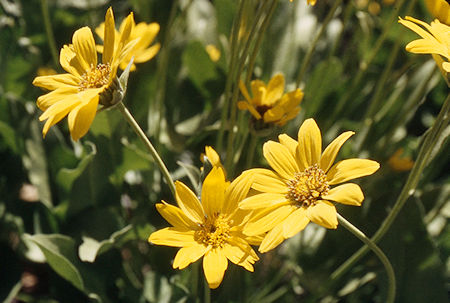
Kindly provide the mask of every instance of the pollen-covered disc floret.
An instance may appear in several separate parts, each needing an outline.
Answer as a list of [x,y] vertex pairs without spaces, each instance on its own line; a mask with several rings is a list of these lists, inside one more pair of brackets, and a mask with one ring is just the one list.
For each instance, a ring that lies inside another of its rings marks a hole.
[[327,194],[330,188],[328,183],[326,174],[323,170],[319,168],[317,164],[314,164],[303,171],[294,175],[294,179],[292,179],[287,182],[288,190],[286,197],[290,200],[297,203],[301,206],[306,207],[314,204],[316,200],[320,199],[320,197]]
[[201,228],[195,232],[195,240],[207,246],[211,246],[214,248],[221,248],[225,244],[227,240],[230,236],[230,227],[226,218],[222,214],[218,214],[206,219],[204,223],[200,225]]
[[85,73],[81,76],[81,80],[79,84],[79,90],[81,91],[85,90],[89,88],[99,88],[109,83],[111,72],[111,68],[109,63],[103,64],[104,63],[96,65],[98,66],[91,65],[90,70]]

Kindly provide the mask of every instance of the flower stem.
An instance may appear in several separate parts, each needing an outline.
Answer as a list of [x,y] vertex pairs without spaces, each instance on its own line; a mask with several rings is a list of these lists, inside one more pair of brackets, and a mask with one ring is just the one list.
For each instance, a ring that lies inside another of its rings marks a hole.
[[322,36],[326,29],[329,23],[333,17],[337,9],[340,5],[342,2],[342,0],[335,0],[333,6],[329,11],[326,17],[321,26],[319,31],[315,37],[308,50],[304,58],[301,66],[300,71],[297,77],[296,83],[296,87],[300,87],[299,86],[303,78],[309,64],[311,60],[312,55],[321,36]]
[[49,15],[48,4],[47,0],[41,0],[41,5],[42,17],[43,15],[45,29],[49,45],[50,50],[52,57],[55,66],[58,66],[59,62],[58,52],[57,49],[56,45]]
[[151,155],[156,162],[168,185],[174,197],[176,192],[174,183],[167,168],[154,147],[142,129],[128,110],[122,102],[118,102],[117,106],[120,111],[124,116],[127,121],[145,145],[149,151]]
[[372,241],[362,232],[343,217],[339,214],[337,214],[340,224],[344,227],[359,239],[367,245],[375,254],[380,260],[385,268],[388,279],[388,290],[386,302],[390,303],[394,302],[395,298],[396,287],[395,274],[391,264],[389,260],[380,248]]
[[[371,239],[375,243],[381,239],[389,229],[392,224],[404,205],[408,198],[414,194],[423,171],[430,159],[429,158],[433,150],[441,135],[445,130],[450,121],[450,93],[446,99],[433,125],[427,132],[413,167],[403,188],[397,200],[389,214],[383,222],[379,229]],[[364,246],[356,252],[331,274],[331,279],[335,280],[342,276],[346,272],[353,267],[356,262],[366,254],[369,250],[367,246]]]

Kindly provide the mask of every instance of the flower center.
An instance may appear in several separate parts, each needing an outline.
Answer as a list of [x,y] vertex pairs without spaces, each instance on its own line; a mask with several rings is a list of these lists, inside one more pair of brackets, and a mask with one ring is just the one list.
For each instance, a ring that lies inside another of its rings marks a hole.
[[195,232],[194,239],[199,242],[205,245],[210,245],[214,248],[218,248],[222,247],[230,236],[230,227],[227,220],[225,219],[223,215],[219,214],[211,218],[207,218],[205,223],[200,225],[201,228]]
[[109,63],[105,64],[99,64],[96,66],[91,65],[90,70],[85,73],[81,76],[81,81],[79,84],[79,91],[83,91],[89,88],[99,88],[103,86],[108,84],[110,76],[111,70]]
[[299,204],[299,206],[307,207],[311,205],[314,205],[317,200],[328,193],[330,187],[328,183],[326,174],[323,170],[319,168],[317,164],[314,164],[303,171],[294,175],[294,179],[292,179],[287,182],[288,190],[286,197],[288,199]]

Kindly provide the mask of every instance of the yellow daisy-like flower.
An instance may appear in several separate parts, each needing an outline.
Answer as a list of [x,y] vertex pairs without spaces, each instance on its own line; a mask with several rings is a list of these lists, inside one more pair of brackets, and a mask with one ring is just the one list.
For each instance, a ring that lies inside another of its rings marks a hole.
[[253,97],[250,97],[249,93],[243,82],[240,80],[240,89],[242,94],[246,100],[237,102],[238,108],[241,110],[248,110],[256,120],[261,120],[265,123],[271,123],[282,127],[288,121],[296,117],[300,109],[299,105],[303,97],[303,92],[299,89],[284,94],[285,80],[283,74],[276,74],[269,82],[267,86],[263,81],[257,80],[251,81],[251,89]]
[[[307,0],[307,3],[313,5],[313,7],[316,3],[316,0]],[[293,2],[293,0],[290,0],[290,2]]]
[[251,212],[238,209],[238,204],[247,194],[251,185],[251,179],[243,174],[231,183],[226,182],[223,170],[218,167],[213,167],[212,171],[206,177],[202,187],[201,202],[193,192],[181,182],[176,182],[176,198],[179,208],[163,201],[156,205],[158,211],[172,226],[155,232],[150,235],[149,240],[152,244],[181,247],[174,259],[173,268],[183,269],[203,256],[203,268],[205,276],[210,288],[216,288],[221,284],[225,271],[228,266],[228,260],[243,267],[247,270],[253,272],[253,265],[259,258],[249,244],[259,244],[262,239],[255,237],[250,237],[243,234],[242,230]]
[[425,0],[426,5],[428,9],[432,15],[443,23],[445,24],[450,25],[450,5],[447,1],[443,0]]
[[[450,64],[448,60],[450,60],[450,26],[443,24],[437,19],[432,21],[430,25],[420,20],[407,16],[405,19],[399,18],[399,23],[415,32],[422,37],[422,39],[414,40],[406,45],[406,50],[413,53],[438,55],[440,56],[433,56],[437,62],[440,68],[441,68],[446,72],[450,72]],[[447,61],[444,61],[444,57]]]
[[60,52],[60,64],[67,73],[55,75],[39,76],[34,79],[33,85],[52,91],[37,98],[37,106],[45,112],[39,117],[40,121],[47,120],[42,131],[44,138],[51,126],[52,126],[68,115],[68,121],[70,133],[73,140],[77,140],[86,134],[96,114],[98,105],[103,99],[111,99],[116,79],[117,70],[119,63],[128,52],[135,42],[129,42],[129,36],[131,28],[131,18],[127,20],[123,34],[118,39],[118,46],[115,50],[114,19],[111,7],[107,12],[105,18],[105,51],[102,57],[102,63],[98,63],[95,41],[90,28],[84,27],[75,32],[72,39],[72,44],[64,46]]
[[[120,41],[118,39],[125,31],[129,17],[131,20],[131,31],[129,35],[129,42],[139,38],[139,40],[128,54],[121,61],[119,66],[123,71],[126,67],[134,55],[134,60],[130,70],[133,71],[137,68],[134,63],[142,63],[150,60],[157,54],[160,48],[160,43],[157,43],[150,46],[156,37],[160,29],[159,23],[149,23],[142,22],[135,24],[133,13],[130,13],[128,17],[122,22],[119,28],[119,31],[115,30],[116,41]],[[101,23],[95,30],[96,33],[103,41],[105,37],[104,32],[105,23]],[[103,47],[98,45],[98,51],[103,53]],[[116,42],[115,46],[116,50],[119,46]]]
[[266,252],[274,248],[286,239],[293,236],[305,228],[310,221],[328,228],[335,229],[338,225],[336,209],[333,202],[351,205],[360,206],[364,198],[361,188],[356,183],[347,183],[338,186],[334,186],[352,179],[372,174],[379,168],[379,164],[375,161],[364,159],[349,159],[340,161],[333,165],[335,159],[339,150],[346,140],[355,133],[351,131],[345,132],[331,142],[322,154],[322,143],[320,130],[313,119],[307,119],[300,128],[297,141],[285,134],[279,136],[279,142],[269,141],[264,144],[263,149],[264,156],[273,170],[265,169],[252,169],[244,173],[254,178],[252,188],[260,192],[243,200],[238,206],[243,209],[265,209],[251,219],[244,229],[244,233],[248,235],[258,235],[268,232],[259,248],[259,252]]

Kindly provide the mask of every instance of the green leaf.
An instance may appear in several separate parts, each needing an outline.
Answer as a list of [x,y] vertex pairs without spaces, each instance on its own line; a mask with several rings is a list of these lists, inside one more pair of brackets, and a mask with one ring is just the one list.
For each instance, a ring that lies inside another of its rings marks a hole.
[[132,227],[130,224],[122,229],[112,234],[110,238],[99,242],[93,238],[87,237],[83,237],[83,243],[79,246],[78,253],[81,260],[85,262],[94,262],[97,256],[109,250],[119,243],[121,240],[125,238],[127,234],[131,231]]
[[19,152],[18,151],[18,147],[15,139],[16,135],[14,129],[7,124],[2,121],[0,121],[0,137],[3,138],[3,141],[6,145],[8,147],[15,153]]
[[187,67],[190,79],[202,93],[202,94],[206,96],[211,96],[207,88],[209,82],[219,77],[214,63],[210,59],[207,53],[203,44],[197,41],[190,43],[186,48],[183,54],[182,58],[183,64]]
[[48,263],[53,269],[57,273],[81,291],[84,291],[84,283],[81,275],[76,265],[80,264],[75,255],[75,243],[73,239],[67,236],[59,234],[40,234],[34,235],[24,234],[24,238],[37,244],[42,251]]

